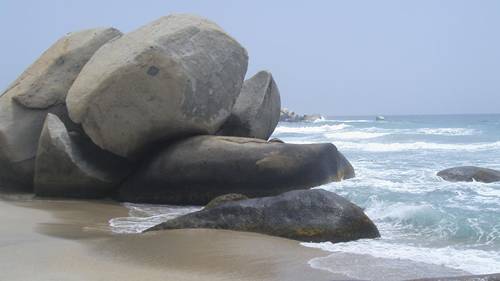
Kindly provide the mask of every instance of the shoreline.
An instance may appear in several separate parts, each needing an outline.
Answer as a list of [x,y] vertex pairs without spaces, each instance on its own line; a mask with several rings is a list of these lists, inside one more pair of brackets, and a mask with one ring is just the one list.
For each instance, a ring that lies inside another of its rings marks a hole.
[[27,196],[0,198],[0,249],[0,280],[29,280],[36,276],[38,280],[175,280],[334,280],[346,280],[346,276],[330,273],[326,271],[311,268],[307,262],[313,258],[326,256],[330,253],[320,250],[303,247],[296,241],[252,233],[217,230],[179,230],[142,234],[113,234],[107,221],[112,217],[127,216],[128,210],[119,204],[108,201],[33,200]]
[[109,219],[129,216],[129,209],[116,202],[99,200],[92,201],[48,199],[37,199],[28,194],[15,195],[0,195],[0,280],[31,280],[36,275],[38,280],[187,280],[318,280],[408,280],[446,276],[466,276],[468,272],[462,272],[449,268],[401,259],[376,258],[368,255],[329,252],[297,241],[254,233],[207,229],[189,229],[152,232],[141,234],[123,234],[112,232]]

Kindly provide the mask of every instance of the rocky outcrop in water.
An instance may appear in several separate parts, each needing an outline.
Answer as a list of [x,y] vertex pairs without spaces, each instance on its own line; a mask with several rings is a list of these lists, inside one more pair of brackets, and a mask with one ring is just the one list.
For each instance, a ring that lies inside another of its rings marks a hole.
[[471,166],[463,166],[461,167],[456,167],[443,170],[437,173],[437,175],[447,181],[456,182],[470,182],[475,181],[487,183],[495,182],[500,181],[500,171],[491,169]]
[[312,122],[323,119],[325,118],[321,115],[317,114],[305,115],[301,115],[289,110],[289,109],[285,108],[280,110],[280,122]]
[[185,204],[204,205],[215,197],[228,193],[239,193],[251,197],[275,195],[291,190],[308,188],[331,182],[354,177],[354,169],[333,144],[300,144],[271,143],[263,140],[246,138],[218,136],[196,136],[171,144],[161,151],[154,153],[152,157],[146,159],[140,169],[127,179],[120,190],[119,198],[124,201],[133,202],[150,202],[166,204]]
[[277,196],[226,202],[212,208],[207,208],[200,211],[188,214],[160,224],[149,229],[146,231],[189,228],[211,228],[255,232],[310,242],[342,242],[365,238],[375,238],[380,236],[377,228],[369,218],[364,214],[363,210],[337,194],[323,190],[294,191],[288,192]]

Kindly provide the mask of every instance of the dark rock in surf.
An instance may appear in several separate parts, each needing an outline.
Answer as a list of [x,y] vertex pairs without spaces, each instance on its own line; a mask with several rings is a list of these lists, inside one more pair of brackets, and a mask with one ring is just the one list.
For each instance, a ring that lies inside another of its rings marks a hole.
[[481,182],[488,183],[500,181],[500,171],[491,169],[471,166],[463,166],[461,167],[456,167],[443,170],[437,173],[437,175],[447,181],[456,182],[461,182],[459,181],[468,182],[476,181]]
[[226,202],[215,207],[188,214],[152,227],[146,231],[189,228],[211,228],[255,232],[309,242],[344,242],[364,238],[375,238],[380,236],[377,228],[374,224],[364,213],[362,209],[337,194],[319,189],[313,190],[290,191],[277,196]]

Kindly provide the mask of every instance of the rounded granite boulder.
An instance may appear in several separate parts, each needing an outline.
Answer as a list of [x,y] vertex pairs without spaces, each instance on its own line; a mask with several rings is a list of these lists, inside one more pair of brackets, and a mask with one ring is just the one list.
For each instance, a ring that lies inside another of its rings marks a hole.
[[97,147],[87,138],[77,133],[70,134],[62,122],[54,114],[48,114],[40,138],[36,161],[34,181],[34,191],[37,196],[43,196],[73,198],[100,198],[111,196],[121,181],[129,172],[130,166],[127,161]]
[[121,37],[100,49],[84,68],[69,91],[67,98],[68,111],[72,120],[82,125],[88,136],[100,147],[123,157],[132,157],[147,149],[149,144],[197,134],[214,134],[228,117],[240,91],[247,68],[248,58],[246,50],[235,40],[214,23],[200,17],[189,15],[170,15],[157,20]]
[[46,51],[26,70],[10,86],[0,97],[0,184],[9,188],[19,190],[32,190],[36,151],[41,130],[47,113],[52,113],[58,116],[70,130],[76,130],[81,129],[70,120],[65,104],[66,95],[70,87],[85,64],[100,47],[113,39],[122,35],[119,31],[113,28],[99,28],[69,33],[60,39]]
[[219,135],[245,137],[252,138],[257,138],[267,140],[271,136],[279,121],[281,104],[280,99],[280,94],[277,86],[271,74],[266,71],[262,71],[245,81],[239,96],[233,108],[230,116],[218,133]]
[[226,202],[212,208],[208,208],[173,219],[152,227],[145,231],[191,228],[208,228],[255,232],[260,233],[294,239],[307,242],[344,242],[364,238],[375,238],[381,236],[376,226],[364,213],[362,209],[339,195],[322,189],[308,190],[292,191],[276,196]]
[[230,193],[237,193],[252,197],[276,195],[291,190],[308,188],[331,182],[354,177],[354,169],[332,143],[310,144],[298,144],[272,143],[258,139],[217,136],[196,136],[170,144],[160,151],[156,151],[146,158],[139,169],[124,182],[119,191],[119,199],[123,201],[136,202],[192,205],[204,205],[217,196]]

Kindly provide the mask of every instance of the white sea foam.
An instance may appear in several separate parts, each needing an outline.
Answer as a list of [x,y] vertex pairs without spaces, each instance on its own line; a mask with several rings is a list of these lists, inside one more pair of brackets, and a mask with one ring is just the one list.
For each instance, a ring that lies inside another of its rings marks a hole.
[[279,126],[275,129],[274,134],[284,133],[308,134],[331,132],[341,130],[352,126],[345,124],[340,123],[342,124],[329,125],[313,126],[303,126],[299,127],[285,126]]
[[329,120],[322,116],[320,118],[313,121],[313,123],[315,123],[328,122]]
[[420,134],[433,135],[455,136],[460,136],[473,135],[478,133],[478,131],[473,129],[465,128],[421,128],[416,130],[416,132]]
[[333,119],[335,120],[326,120],[329,121],[335,122],[350,123],[368,123],[375,122],[375,120],[358,119],[348,120],[339,120]]
[[425,217],[429,218],[439,215],[438,211],[433,208],[430,204],[418,204],[396,203],[390,206],[383,203],[371,205],[366,211],[367,215],[371,218],[375,220],[391,220],[402,221],[419,217]]
[[367,139],[376,138],[381,137],[387,135],[389,135],[389,133],[376,133],[372,132],[356,131],[349,131],[347,132],[341,132],[329,133],[325,134],[327,138],[335,140],[335,139],[344,140]]
[[313,259],[308,262],[310,266],[317,269],[324,270],[337,274],[342,274],[350,279],[359,280],[388,281],[394,281],[427,278],[436,278],[444,276],[459,276],[468,275],[467,272],[442,266],[424,263],[401,259],[389,259],[377,258],[367,255],[362,255],[337,252],[325,257],[318,257]]
[[200,210],[202,207],[192,206],[181,206],[163,205],[141,204],[124,203],[123,205],[129,209],[129,217],[121,217],[110,219],[109,224],[113,232],[118,233],[139,233],[151,227],[166,221],[188,213]]
[[448,267],[463,270],[475,274],[484,274],[497,273],[500,266],[500,253],[495,251],[488,251],[473,249],[459,249],[452,247],[435,248],[414,246],[387,242],[382,239],[368,240],[365,239],[352,242],[331,244],[330,242],[322,243],[301,243],[305,246],[322,249],[331,252],[340,252],[367,255],[379,258],[392,259],[403,259],[430,264],[440,265]]
[[500,149],[500,141],[487,143],[452,144],[448,143],[413,142],[409,143],[378,143],[372,142],[368,143],[360,142],[341,142],[335,142],[335,145],[342,150],[352,150],[372,152],[392,152],[416,150],[448,150],[471,151],[498,150]]

